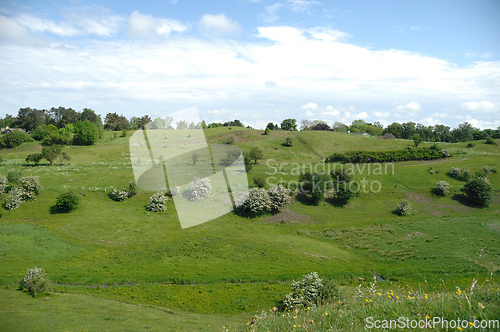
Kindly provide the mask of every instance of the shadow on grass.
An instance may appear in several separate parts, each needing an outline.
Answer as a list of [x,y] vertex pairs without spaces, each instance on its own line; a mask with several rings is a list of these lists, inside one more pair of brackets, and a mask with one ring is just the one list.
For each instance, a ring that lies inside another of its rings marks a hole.
[[482,208],[485,206],[481,205],[480,205],[469,199],[466,195],[462,194],[455,194],[450,198],[457,202],[468,207],[475,208]]
[[59,209],[54,205],[49,207],[49,212],[51,215],[60,214],[67,214],[71,212],[71,210],[61,210]]
[[349,200],[347,200],[339,198],[334,197],[330,197],[330,198],[325,199],[325,203],[326,202],[336,207],[344,207],[348,204]]
[[308,195],[304,193],[298,193],[295,198],[297,201],[305,205],[315,206],[314,200],[312,199],[311,195]]

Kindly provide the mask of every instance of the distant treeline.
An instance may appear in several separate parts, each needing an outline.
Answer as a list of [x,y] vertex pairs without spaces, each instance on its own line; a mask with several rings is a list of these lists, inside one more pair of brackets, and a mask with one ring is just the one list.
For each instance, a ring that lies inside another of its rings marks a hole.
[[399,150],[381,151],[353,151],[342,153],[334,153],[327,158],[325,162],[366,163],[371,163],[394,162],[402,161],[425,160],[430,160],[444,158],[451,156],[447,149],[439,149],[436,144],[429,148],[416,148],[411,146],[407,148]]

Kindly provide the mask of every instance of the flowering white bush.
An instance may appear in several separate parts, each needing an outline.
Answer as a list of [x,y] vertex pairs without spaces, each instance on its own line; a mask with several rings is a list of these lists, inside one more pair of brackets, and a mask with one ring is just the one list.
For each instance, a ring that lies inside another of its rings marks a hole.
[[173,186],[170,190],[171,197],[172,196],[176,196],[180,194],[181,188],[180,186]]
[[439,181],[436,183],[436,187],[434,189],[434,193],[441,196],[444,196],[449,193],[449,184],[445,181]]
[[289,190],[284,187],[284,186],[280,184],[272,187],[268,190],[268,194],[271,201],[271,209],[279,211],[282,207],[289,203],[291,199],[289,195]]
[[123,201],[129,197],[129,192],[127,191],[120,191],[116,189],[113,189],[109,194],[109,196],[112,200],[117,201]]
[[147,210],[154,212],[159,212],[167,210],[166,203],[168,199],[164,192],[157,192],[150,197],[148,207],[147,205]]
[[210,193],[212,188],[210,179],[208,178],[196,178],[195,176],[194,181],[192,181],[189,185],[189,200],[194,201],[196,201],[204,199],[208,197]]
[[46,274],[43,268],[39,268],[35,267],[35,268],[27,270],[27,273],[23,279],[20,283],[20,288],[27,291],[32,294],[33,297],[35,297],[37,293],[47,290],[47,286],[45,278]]
[[401,202],[397,204],[397,208],[395,209],[395,213],[401,216],[408,215],[411,213],[411,205],[408,201],[404,200],[401,201]]
[[7,178],[4,176],[0,176],[0,194],[6,193],[5,192],[7,185]]
[[243,212],[254,214],[259,214],[264,212],[268,212],[272,210],[272,202],[267,192],[262,188],[251,188],[248,193],[247,197],[240,199],[244,202],[238,202],[239,209]]
[[440,150],[441,156],[447,158],[445,157],[450,157],[450,153],[448,149],[444,149]]
[[16,187],[9,191],[6,201],[5,207],[9,210],[14,210],[20,207],[24,200],[25,191],[22,188]]
[[288,294],[283,302],[284,306],[289,309],[292,309],[298,306],[313,307],[320,302],[323,286],[323,280],[319,276],[317,272],[312,272],[303,276],[302,281],[292,281],[292,292]]
[[452,167],[449,172],[449,175],[454,178],[459,178],[461,175],[461,170],[460,168]]
[[43,188],[40,184],[37,176],[25,176],[27,177],[23,177],[19,180],[22,188],[24,192],[24,200],[33,199],[36,197]]

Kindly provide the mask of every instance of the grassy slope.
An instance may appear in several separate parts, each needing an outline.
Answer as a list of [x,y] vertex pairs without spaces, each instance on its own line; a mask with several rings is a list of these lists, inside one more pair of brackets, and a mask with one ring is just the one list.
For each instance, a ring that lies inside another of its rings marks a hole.
[[[500,226],[496,217],[500,206],[497,193],[495,203],[487,208],[478,209],[464,205],[451,195],[443,198],[434,197],[429,191],[439,179],[449,181],[455,194],[464,183],[451,179],[445,174],[452,165],[477,171],[484,165],[499,166],[500,148],[479,143],[472,149],[464,149],[465,144],[446,145],[451,149],[469,151],[443,163],[409,162],[395,165],[394,174],[385,175],[357,174],[358,180],[380,181],[382,188],[381,193],[363,193],[345,207],[335,207],[328,203],[313,208],[304,201],[295,202],[290,209],[302,223],[287,222],[290,216],[284,216],[285,223],[277,223],[267,216],[248,219],[229,214],[205,224],[181,230],[172,200],[166,213],[147,213],[144,208],[151,193],[142,192],[123,203],[110,201],[105,195],[112,187],[124,188],[133,176],[129,160],[127,138],[111,139],[111,132],[105,139],[94,147],[68,147],[72,165],[28,167],[22,160],[29,154],[41,148],[34,142],[15,149],[0,152],[5,161],[0,168],[0,174],[5,175],[12,170],[21,170],[24,175],[38,175],[45,189],[36,201],[24,203],[18,211],[4,211],[0,224],[0,284],[12,288],[28,267],[41,266],[47,270],[56,290],[118,300],[129,303],[148,304],[200,313],[238,314],[257,312],[259,308],[271,306],[289,290],[289,280],[314,270],[347,283],[358,277],[370,278],[372,271],[394,280],[417,284],[425,275],[431,283],[444,279],[469,282],[470,276],[478,271],[477,258],[479,251],[484,248],[481,273],[498,271],[500,264],[499,238]],[[317,162],[332,152],[360,149],[377,150],[406,147],[409,140],[381,140],[331,132],[273,132],[267,137],[256,131],[239,128],[216,128],[205,131],[210,143],[220,143],[235,135],[237,144],[245,150],[255,145],[263,149],[265,157],[273,159],[272,163]],[[51,214],[50,209],[58,193],[68,189],[78,190],[83,196],[81,207],[69,214]],[[397,217],[390,212],[401,198],[412,200],[414,215],[402,218]],[[248,175],[267,177],[272,171],[263,160]],[[289,181],[298,177],[289,173],[294,166],[284,165],[282,173],[272,175]],[[287,135],[296,138],[294,147],[284,149],[281,145]],[[491,174],[490,179],[494,188],[500,188],[500,174]],[[430,175],[429,166],[441,172]],[[91,285],[100,287],[74,286]]]

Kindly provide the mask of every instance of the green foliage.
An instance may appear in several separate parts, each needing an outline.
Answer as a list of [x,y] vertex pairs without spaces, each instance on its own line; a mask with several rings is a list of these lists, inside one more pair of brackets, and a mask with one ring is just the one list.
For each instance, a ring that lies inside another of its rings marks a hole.
[[35,141],[26,133],[21,131],[15,130],[7,134],[0,136],[0,147],[9,149],[11,148],[15,148],[19,146],[23,143],[26,142],[30,142]]
[[340,292],[335,282],[325,280],[319,277],[318,272],[311,272],[311,273],[304,275],[300,281],[293,281],[291,285],[292,287],[292,292],[286,295],[286,296],[282,303],[281,311],[299,309],[305,309],[307,310],[321,304],[326,304],[339,297]]
[[164,192],[157,192],[150,197],[149,202],[146,209],[149,211],[156,212],[161,212],[167,210],[167,208],[166,204],[168,200],[168,198],[165,194]]
[[260,148],[256,147],[252,147],[249,152],[249,157],[253,160],[256,165],[258,163],[256,162],[264,157],[263,152]]
[[295,131],[297,130],[297,126],[296,119],[286,119],[281,122],[281,128],[282,130],[291,131]]
[[195,165],[198,160],[200,155],[196,153],[192,153],[193,166],[194,165]]
[[418,147],[423,141],[422,137],[418,134],[414,134],[416,135],[413,135],[412,139],[414,143],[415,147]]
[[127,137],[127,133],[128,133],[126,129],[123,129],[122,132],[121,137]]
[[264,131],[263,135],[269,135],[271,130],[270,131],[269,127],[266,127],[265,131]]
[[449,193],[449,184],[445,181],[439,181],[437,182],[436,183],[436,187],[433,188],[433,192],[437,195],[442,196],[444,196]]
[[57,131],[48,131],[44,136],[42,141],[42,145],[43,144],[47,146],[58,145],[63,145],[68,144],[70,137],[68,133],[63,134]]
[[64,159],[65,160],[69,160],[67,161],[71,160],[71,158],[67,153],[66,151],[62,151],[60,155],[59,156],[60,163],[63,164]]
[[128,185],[128,196],[131,197],[132,197],[137,194],[137,185],[134,181],[130,181]]
[[471,148],[475,146],[475,144],[471,142],[466,145],[467,148]]
[[73,143],[76,145],[92,145],[96,142],[99,137],[99,133],[98,129],[95,124],[87,120],[85,121],[79,121],[74,124],[75,136],[74,134]]
[[25,159],[28,163],[32,162],[36,165],[40,164],[39,163],[43,158],[43,157],[42,153],[35,153],[37,154],[32,154],[28,155],[26,159]]
[[62,150],[61,146],[55,145],[53,146],[47,146],[43,148],[41,153],[42,157],[48,161],[49,161],[50,165],[52,166],[57,157],[61,154],[61,150]]
[[0,174],[0,195],[5,193],[5,192],[7,188],[7,183],[8,185],[7,178],[5,176],[1,176]]
[[20,184],[23,191],[23,196],[25,200],[30,199],[34,199],[40,192],[43,188],[41,184],[39,182],[39,178],[36,176],[27,176],[19,179]]
[[24,201],[24,193],[23,189],[18,187],[13,187],[9,192],[6,201],[5,205],[6,209],[11,210],[15,210],[19,208]]
[[80,201],[80,197],[76,193],[68,191],[68,192],[60,194],[57,198],[55,206],[57,210],[62,211],[68,212],[75,209],[78,205]]
[[43,268],[34,267],[33,269],[28,269],[26,274],[20,282],[20,289],[25,291],[29,293],[34,297],[36,297],[37,293],[48,291],[48,284],[46,280],[46,274]]
[[402,200],[399,204],[398,202],[396,209],[395,208],[394,213],[400,216],[405,216],[410,214],[411,212],[411,203],[406,200]]
[[462,172],[460,168],[452,167],[451,168],[448,174],[449,174],[450,177],[458,179],[461,176]]
[[282,144],[287,147],[292,147],[293,145],[293,138],[289,136],[287,138],[286,136],[285,142]]
[[446,157],[441,152],[435,149],[427,148],[410,148],[412,147],[401,150],[377,151],[353,151],[341,153],[334,153],[327,158],[326,162],[335,162],[358,163],[371,163],[394,162],[400,161],[423,160],[432,160]]
[[129,196],[127,191],[120,191],[116,189],[113,189],[108,195],[109,198],[115,201],[121,202],[128,198]]
[[252,158],[248,152],[244,152],[243,154],[245,167],[247,172],[250,172],[253,166]]
[[491,137],[487,137],[485,141],[485,144],[496,145],[497,145],[496,141]]
[[265,186],[266,181],[264,177],[254,177],[253,180],[256,186],[260,188],[264,188]]
[[291,199],[290,194],[290,190],[287,189],[281,184],[273,186],[267,192],[269,197],[271,201],[271,211],[275,211],[273,212],[279,211],[286,205],[290,203]]
[[461,191],[465,193],[469,199],[479,205],[484,206],[489,205],[492,201],[493,197],[492,188],[487,178],[478,177],[470,181],[465,184]]
[[238,213],[242,214],[257,215],[268,212],[272,211],[272,203],[270,198],[267,192],[262,188],[250,188],[248,194],[248,196],[240,199],[236,204],[238,208]]
[[13,184],[17,183],[22,176],[21,172],[17,171],[10,171],[7,176],[7,180],[11,183]]

